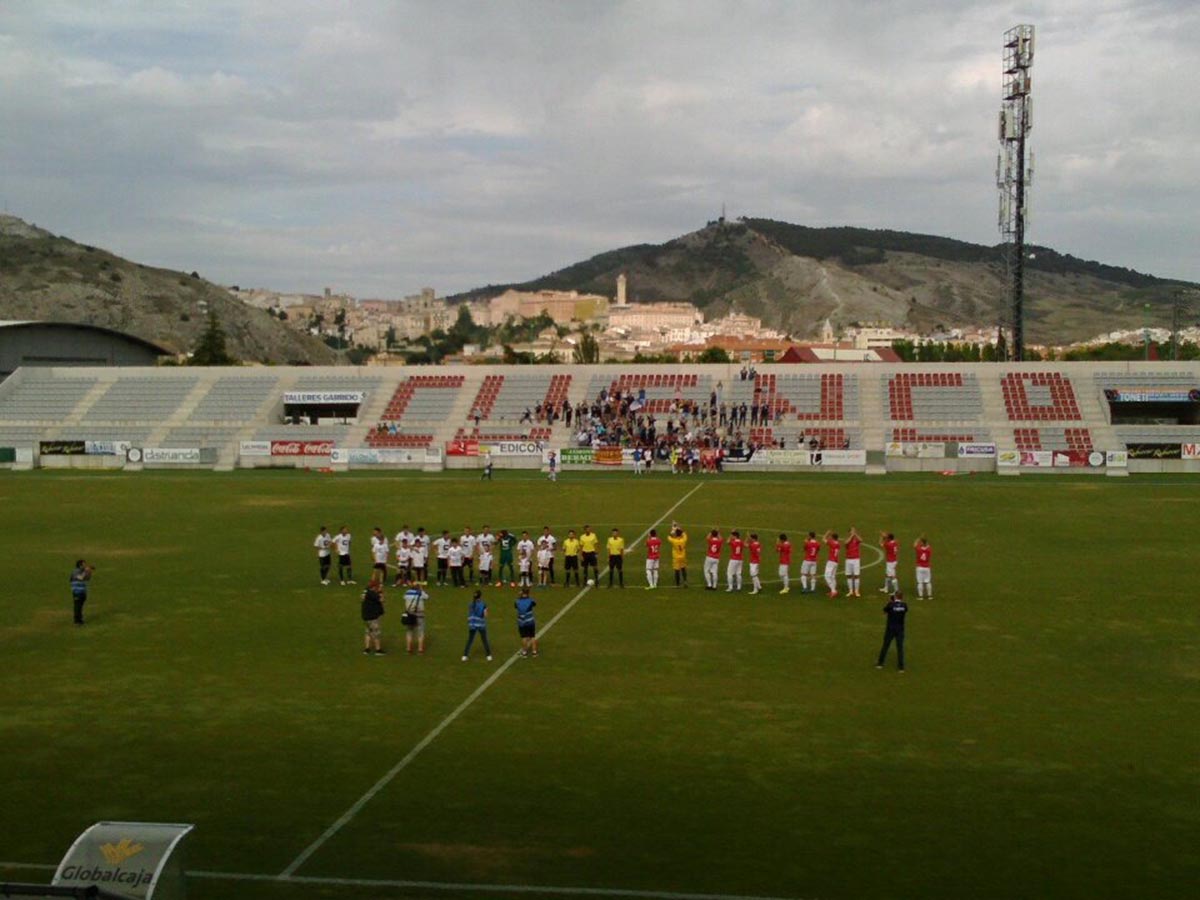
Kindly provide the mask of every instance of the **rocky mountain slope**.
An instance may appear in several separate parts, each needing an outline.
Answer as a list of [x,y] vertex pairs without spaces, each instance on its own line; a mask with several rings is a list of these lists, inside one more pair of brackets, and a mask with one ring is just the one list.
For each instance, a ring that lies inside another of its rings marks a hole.
[[[816,229],[763,219],[747,219],[716,223],[662,244],[642,244],[607,252],[524,284],[488,286],[453,299],[492,296],[507,288],[579,290],[613,296],[618,273],[628,274],[631,301],[690,299],[712,316],[736,308],[797,336],[814,336],[827,316],[837,325],[879,321],[926,330],[939,326],[996,324],[1007,306],[1004,250],[945,238],[894,231],[847,228]],[[1026,334],[1031,342],[1065,343],[1117,329],[1141,327],[1146,303],[1153,307],[1152,317],[1163,319],[1176,291],[1189,285],[1061,254],[1049,248],[1031,247],[1026,269]]]
[[264,311],[245,306],[221,287],[191,274],[137,264],[103,250],[70,241],[10,216],[0,216],[0,319],[78,322],[112,328],[155,342],[177,353],[190,350],[205,327],[208,310],[215,311],[226,332],[229,352],[241,360],[267,363],[336,364],[339,356],[317,339],[293,330]]

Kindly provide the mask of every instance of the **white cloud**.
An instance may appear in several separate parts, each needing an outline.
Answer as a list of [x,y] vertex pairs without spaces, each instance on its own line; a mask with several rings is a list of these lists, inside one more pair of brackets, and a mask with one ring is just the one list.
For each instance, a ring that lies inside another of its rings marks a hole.
[[531,277],[621,244],[667,239],[701,224],[719,210],[814,223],[914,229],[994,244],[993,162],[1002,32],[1019,21],[1039,26],[1035,81],[1035,240],[1065,251],[1167,275],[1200,278],[1196,257],[1200,130],[1189,88],[1200,54],[1200,13],[1194,3],[1139,0],[1036,0],[1021,6],[959,0],[912,0],[894,3],[554,2],[264,2],[92,4],[25,0],[0,6],[0,188],[11,212],[144,261],[203,271],[220,280],[295,289],[330,285],[362,294],[401,294],[428,283],[444,291]]

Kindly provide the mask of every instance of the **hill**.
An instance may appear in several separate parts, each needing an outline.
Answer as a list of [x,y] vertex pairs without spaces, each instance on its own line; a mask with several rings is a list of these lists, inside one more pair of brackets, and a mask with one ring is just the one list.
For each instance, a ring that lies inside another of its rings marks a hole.
[[[815,334],[826,317],[842,327],[853,322],[881,321],[927,330],[936,326],[983,325],[997,322],[1007,304],[1003,248],[908,232],[851,228],[813,228],[765,219],[748,218],[732,222],[718,222],[661,244],[640,244],[607,252],[526,283],[483,287],[451,299],[488,297],[509,288],[575,290],[613,295],[617,274],[628,274],[631,301],[691,300],[712,316],[734,308],[763,318],[767,324],[803,337]],[[1151,304],[1155,321],[1165,320],[1174,293],[1186,284],[1064,254],[1045,247],[1031,247],[1026,269],[1026,334],[1032,342],[1063,343],[1142,324],[1145,304]]]
[[227,290],[198,276],[134,263],[103,250],[63,238],[11,216],[0,216],[0,319],[25,319],[76,322],[113,328],[157,343],[177,353],[191,350],[204,328],[208,309],[216,312],[226,333],[229,351],[241,360],[267,363],[336,364],[339,356],[317,339],[287,327],[264,311],[251,308],[232,297]]

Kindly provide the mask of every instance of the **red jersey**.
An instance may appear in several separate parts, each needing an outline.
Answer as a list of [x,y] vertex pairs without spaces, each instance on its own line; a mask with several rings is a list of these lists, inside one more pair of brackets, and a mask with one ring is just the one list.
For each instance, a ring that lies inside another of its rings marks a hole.
[[828,552],[828,558],[830,562],[838,562],[840,558],[840,541],[832,538],[826,541]]
[[761,562],[761,557],[762,543],[756,540],[752,540],[748,542],[749,558],[749,562],[753,564],[757,564]]
[[858,536],[852,536],[846,540],[845,554],[847,560],[857,559],[861,558],[860,552],[861,540]]
[[817,562],[819,554],[820,542],[814,538],[810,538],[805,541],[804,548],[804,558],[806,562]]
[[720,559],[722,548],[724,544],[724,540],[718,536],[709,536],[707,539],[707,558]]
[[741,538],[730,538],[729,543],[731,556],[731,560],[738,561],[742,560],[745,543]]
[[896,562],[898,558],[898,543],[893,539],[891,540],[887,540],[882,544],[885,552],[885,558],[887,562]]
[[930,567],[930,563],[932,551],[931,545],[918,545],[916,551],[917,567],[926,568]]
[[652,536],[646,540],[646,552],[648,560],[660,560],[660,555],[662,542],[660,537]]
[[792,550],[792,545],[790,541],[781,541],[776,544],[776,549],[779,555],[779,565],[790,565]]

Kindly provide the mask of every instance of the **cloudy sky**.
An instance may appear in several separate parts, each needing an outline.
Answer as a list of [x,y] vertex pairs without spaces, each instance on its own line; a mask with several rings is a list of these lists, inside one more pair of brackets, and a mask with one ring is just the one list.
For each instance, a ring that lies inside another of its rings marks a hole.
[[763,2],[612,2],[232,0],[122,2],[7,0],[0,4],[0,207],[44,227],[144,262],[200,272],[217,282],[291,290],[341,289],[362,297],[396,297],[428,285],[447,293],[488,283],[528,279],[619,245],[670,240],[727,211],[805,224],[889,227],[996,244],[995,155],[1002,33],[1019,22],[1037,26],[1033,144],[1037,162],[1031,240],[1074,254],[1162,275],[1200,280],[1200,113],[1195,86],[1200,60],[1200,4],[1194,0],[871,0]]

